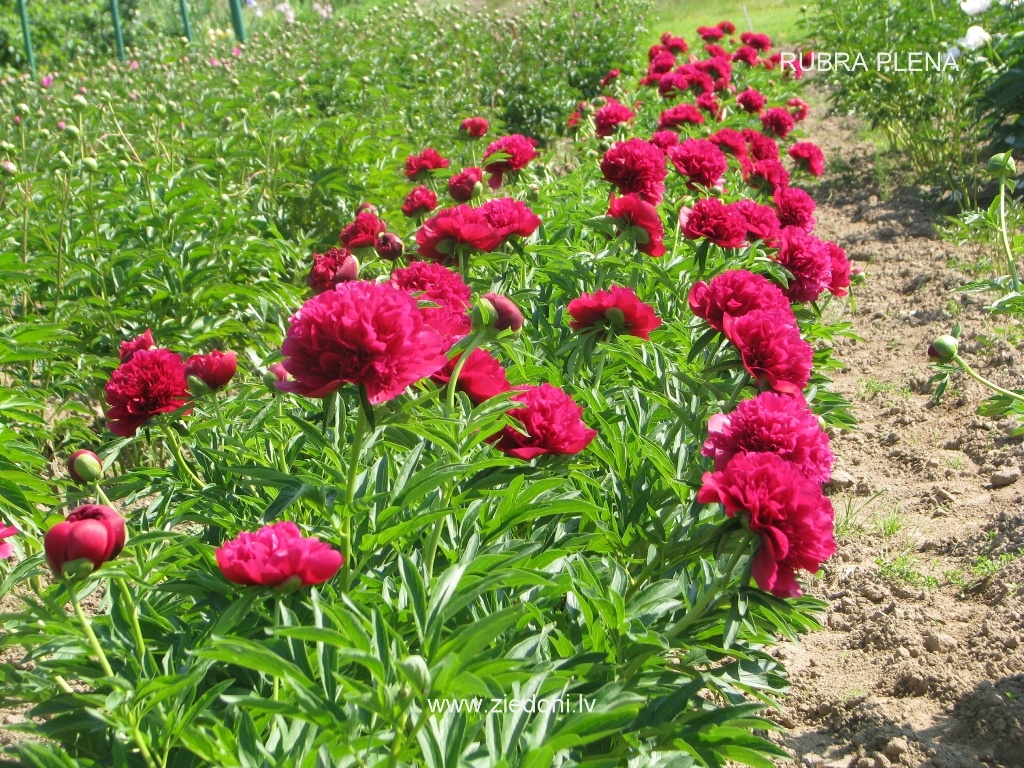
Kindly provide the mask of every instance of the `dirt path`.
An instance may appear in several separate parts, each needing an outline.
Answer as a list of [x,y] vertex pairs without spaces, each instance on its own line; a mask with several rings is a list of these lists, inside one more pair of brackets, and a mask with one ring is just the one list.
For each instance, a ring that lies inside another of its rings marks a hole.
[[[940,404],[930,405],[926,347],[957,320],[965,327],[960,350],[977,371],[1006,387],[1024,387],[1024,328],[1008,332],[979,308],[986,297],[955,290],[973,277],[957,269],[986,255],[979,247],[958,248],[940,240],[935,225],[941,217],[911,186],[880,190],[872,145],[857,140],[856,125],[846,117],[810,120],[807,133],[824,149],[828,165],[824,181],[811,191],[818,203],[816,235],[839,242],[869,277],[857,291],[856,314],[837,304],[833,314],[851,321],[862,341],[843,340],[835,351],[847,367],[835,377],[835,388],[853,401],[861,430],[833,437],[837,463],[830,494],[836,509],[839,549],[813,593],[829,603],[825,629],[777,652],[793,675],[793,692],[778,720],[789,729],[779,737],[801,766],[837,768],[1024,766],[1024,483],[1018,480],[1024,454],[1021,439],[1009,436],[1016,425],[977,417],[974,411],[986,391],[964,375],[954,379]],[[823,113],[824,94],[813,101]]]

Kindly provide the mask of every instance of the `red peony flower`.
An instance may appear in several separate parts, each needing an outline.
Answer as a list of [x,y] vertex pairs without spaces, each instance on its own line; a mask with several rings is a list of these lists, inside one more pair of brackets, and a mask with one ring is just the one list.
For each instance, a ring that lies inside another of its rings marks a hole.
[[809,480],[819,484],[828,482],[834,460],[828,437],[819,425],[817,418],[801,397],[782,395],[766,391],[749,400],[741,401],[731,413],[712,416],[708,423],[708,438],[703,447],[703,455],[715,458],[715,470],[723,470],[735,454],[750,452],[773,453],[797,467]]
[[[483,155],[484,166],[483,170],[491,174],[488,185],[493,189],[497,189],[501,184],[505,172],[522,170],[531,161],[537,157],[536,147],[537,140],[518,134],[513,134],[499,139],[493,142],[488,146]],[[490,162],[485,162],[492,156],[496,158]]]
[[502,236],[493,229],[479,209],[474,209],[467,205],[460,205],[453,208],[444,209],[425,221],[415,235],[420,256],[443,263],[456,260],[456,249],[460,247],[485,252],[493,251],[502,241]]
[[755,160],[767,160],[779,158],[779,149],[777,143],[771,138],[758,131],[749,128],[743,130],[742,134],[748,145],[748,154]]
[[122,364],[129,362],[133,355],[140,350],[149,350],[155,348],[155,343],[150,329],[147,329],[142,335],[132,340],[121,342],[119,349],[119,356]]
[[605,154],[601,162],[601,169],[604,179],[617,187],[622,195],[635,194],[639,196],[646,202],[656,206],[661,200],[665,189],[664,181],[667,175],[664,152],[640,138],[632,138],[626,141],[614,144]]
[[789,174],[778,160],[768,159],[754,162],[747,166],[745,175],[748,184],[753,187],[763,189],[773,194],[779,189],[788,186],[789,180]]
[[60,576],[67,566],[71,566],[68,574],[78,572],[78,561],[86,561],[92,565],[88,572],[115,558],[123,549],[126,539],[125,521],[117,512],[108,506],[95,504],[85,504],[70,512],[65,520],[50,528],[44,536],[44,549],[47,562],[55,575]]
[[16,527],[4,525],[0,527],[0,559],[9,559],[14,552],[13,546],[4,540],[18,534],[20,532]]
[[[742,62],[751,67],[757,66],[758,56],[758,52],[750,46],[744,45],[737,49],[733,54],[731,58],[732,62]],[[755,109],[750,111],[759,111]]]
[[387,226],[374,212],[364,211],[357,214],[355,220],[343,229],[339,238],[342,246],[349,249],[364,248],[372,248],[376,243],[379,235],[385,232]]
[[675,55],[670,51],[662,49],[650,60],[647,73],[640,84],[647,85],[658,83],[665,74],[669,72],[675,67],[676,63]]
[[765,52],[769,50],[772,44],[769,36],[763,33],[745,32],[740,36],[741,42],[761,52]]
[[348,383],[365,386],[370,404],[375,404],[395,398],[412,384],[440,369],[447,361],[443,353],[445,348],[442,336],[427,323],[415,300],[406,292],[392,285],[353,280],[311,299],[292,317],[282,348],[284,367],[295,381],[276,383],[277,389],[317,398],[326,396]]
[[437,263],[421,261],[414,261],[406,267],[393,270],[391,277],[392,285],[411,294],[417,298],[437,304],[438,308],[421,308],[425,315],[440,309],[453,313],[464,313],[470,308],[471,290],[460,275]]
[[[478,405],[499,394],[511,390],[511,386],[507,380],[506,371],[492,354],[482,348],[477,347],[473,350],[459,374],[455,390],[466,393],[472,403]],[[447,386],[455,367],[462,355],[461,353],[450,359],[442,369],[432,376],[431,380],[440,386]]]
[[799,329],[793,321],[792,311],[766,310],[754,310],[734,319],[729,314],[723,315],[723,328],[726,336],[740,352],[744,367],[759,383],[779,392],[794,394],[800,393],[809,381],[812,364],[813,351],[810,345],[801,338]]
[[616,332],[640,337],[648,341],[650,332],[659,327],[662,321],[657,317],[652,307],[640,301],[632,289],[613,285],[609,291],[599,290],[592,294],[583,294],[569,303],[567,309],[572,320],[570,324],[573,329],[578,331],[586,328],[608,328]]
[[723,33],[730,35],[734,34],[736,30],[735,25],[730,21],[726,20],[721,22],[717,25],[719,29],[723,31]]
[[600,82],[600,86],[603,88],[608,86],[620,76],[621,72],[619,68],[613,68],[604,76]]
[[105,388],[105,400],[108,406],[107,415],[107,425],[110,430],[121,437],[130,437],[148,420],[161,413],[173,412],[185,406],[189,398],[184,365],[180,356],[166,349],[137,350],[129,360],[114,371]]
[[409,192],[404,201],[402,207],[402,212],[408,217],[412,217],[425,214],[434,210],[437,205],[437,196],[432,190],[425,186],[418,186]]
[[706,43],[703,47],[712,59],[718,57],[727,57],[728,55],[724,48],[715,43]]
[[518,422],[522,431],[509,426],[493,438],[497,440],[496,449],[522,460],[529,460],[546,453],[570,455],[581,453],[598,433],[586,427],[582,420],[583,409],[563,390],[550,384],[537,386],[526,385],[514,388],[522,391],[510,399],[523,404],[508,411],[508,415]]
[[718,117],[721,107],[715,95],[710,93],[705,93],[697,97],[696,104],[701,110],[708,112],[711,117],[716,118]]
[[714,143],[724,152],[741,159],[747,157],[747,142],[741,133],[731,128],[723,128],[708,137],[708,140]]
[[607,215],[616,221],[623,230],[629,232],[639,251],[653,257],[660,257],[666,252],[663,243],[664,230],[663,224],[656,208],[636,194],[628,194],[617,198],[612,197]]
[[513,236],[528,237],[534,233],[542,223],[540,218],[535,214],[523,202],[510,198],[495,198],[487,202],[478,209],[488,223],[504,240]]
[[775,247],[781,234],[782,226],[773,209],[765,205],[761,205],[752,200],[744,198],[730,205],[746,222],[746,237],[751,242],[759,240],[770,246]]
[[848,293],[847,289],[851,283],[851,266],[844,249],[834,242],[825,242],[825,247],[828,251],[831,263],[831,277],[828,289],[834,296],[844,296]]
[[658,123],[659,130],[675,129],[681,126],[689,124],[698,125],[703,123],[705,118],[701,113],[697,106],[687,103],[682,103],[674,106],[662,112]]
[[815,222],[813,214],[816,208],[815,202],[807,192],[801,189],[793,187],[781,187],[775,190],[773,197],[778,219],[782,226],[796,226],[810,233],[813,229]]
[[737,248],[742,246],[746,232],[744,220],[730,207],[725,205],[717,198],[698,198],[682,225],[681,230],[683,235],[689,239],[696,240],[703,237],[723,248]]
[[821,176],[824,169],[824,156],[821,150],[814,143],[805,141],[806,142],[796,142],[788,149],[788,155],[796,162],[798,166],[809,172],[812,176]]
[[775,107],[767,110],[760,116],[764,131],[784,139],[793,129],[795,124],[794,118],[784,109],[780,107]]
[[709,188],[720,184],[728,167],[727,159],[716,144],[708,140],[691,138],[681,142],[678,146],[669,148],[666,155],[680,174],[688,178],[688,186],[698,185]]
[[832,265],[831,255],[825,243],[798,227],[788,226],[783,228],[776,260],[792,274],[793,278],[784,292],[794,302],[814,302],[822,293],[830,288],[832,277],[831,273]]
[[428,147],[419,154],[409,156],[405,162],[405,173],[408,178],[414,180],[430,176],[434,170],[446,168],[450,165],[450,160],[441,156],[435,149]]
[[749,87],[736,96],[736,103],[747,112],[752,113],[760,113],[766,103],[765,97],[755,89]]
[[[184,367],[186,379],[196,379],[209,390],[217,390],[227,385],[236,373],[237,367],[237,354],[233,351],[223,352],[213,349],[210,353],[193,355],[185,363]],[[189,382],[190,389],[195,394],[204,394],[193,390],[202,387]]]
[[697,70],[705,73],[715,81],[715,90],[722,90],[723,88],[719,86],[719,81],[725,81],[726,83],[731,79],[732,73],[732,66],[724,50],[718,49],[719,55],[712,54],[711,58],[697,62],[692,65]]
[[696,29],[697,33],[701,38],[707,42],[713,42],[722,39],[726,33],[718,27],[701,26]]
[[448,190],[451,197],[459,203],[466,203],[483,193],[483,173],[480,167],[469,167],[448,179]]
[[796,324],[789,302],[779,287],[762,275],[743,270],[729,270],[716,276],[708,283],[701,281],[694,284],[688,296],[688,303],[695,315],[702,318],[713,328],[720,332],[724,330],[725,317],[737,318],[754,311],[780,312],[788,315],[790,325]]
[[664,32],[660,39],[662,45],[673,53],[682,54],[688,52],[688,46],[686,42],[683,38],[673,35],[669,32]]
[[379,236],[374,247],[378,257],[391,261],[394,261],[401,257],[404,252],[404,242],[395,234],[385,232]]
[[460,125],[460,132],[471,138],[480,138],[487,134],[489,126],[487,119],[482,117],[477,116],[464,119]]
[[224,542],[215,552],[217,563],[224,577],[234,583],[247,586],[296,588],[324,583],[338,573],[344,562],[343,555],[315,537],[304,538],[296,524],[289,521],[281,521],[263,527],[254,533],[243,532],[235,539]]
[[796,122],[801,122],[808,116],[810,108],[808,103],[797,97],[792,97],[787,102],[787,106],[789,106],[791,114]]
[[654,44],[648,50],[648,55],[649,61],[652,61],[660,55],[667,53],[671,53],[670,49],[666,46],[662,44]]
[[318,294],[331,289],[339,283],[353,280],[358,277],[359,263],[347,248],[332,248],[323,254],[314,254],[314,261],[307,279],[307,283],[314,293]]
[[662,150],[662,152],[666,152],[669,147],[678,145],[680,140],[679,135],[673,131],[669,130],[660,130],[651,135],[650,143]]
[[729,518],[743,513],[750,531],[760,536],[760,545],[754,559],[752,575],[760,588],[780,597],[799,597],[803,592],[794,575],[797,569],[815,573],[836,550],[833,534],[834,512],[829,500],[823,496],[820,488],[801,474],[799,470],[773,453],[746,453],[735,456],[723,470],[704,474],[697,498],[701,504],[720,502]]
[[596,132],[597,136],[604,137],[611,136],[619,125],[626,125],[632,121],[635,116],[634,112],[628,107],[614,99],[609,97],[606,104],[596,111],[594,117]]

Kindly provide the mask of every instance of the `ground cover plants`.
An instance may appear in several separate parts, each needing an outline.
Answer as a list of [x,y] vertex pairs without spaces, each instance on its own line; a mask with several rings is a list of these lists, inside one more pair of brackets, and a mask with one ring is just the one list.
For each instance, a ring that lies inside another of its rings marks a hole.
[[788,686],[770,646],[813,627],[822,603],[801,595],[804,584],[834,552],[832,504],[821,494],[833,462],[825,427],[852,426],[846,401],[827,390],[832,344],[850,328],[825,320],[824,307],[850,293],[851,269],[842,248],[813,236],[815,203],[798,182],[822,174],[824,157],[799,131],[809,108],[768,38],[721,21],[637,51],[643,4],[579,5],[563,18],[468,16],[460,9],[398,5],[368,30],[343,22],[204,51],[168,43],[147,57],[79,77],[6,79],[1,202],[3,213],[2,440],[3,704],[23,707],[25,739],[9,747],[10,761],[39,766],[472,765],[768,765],[783,752],[762,734],[773,725],[760,716]]

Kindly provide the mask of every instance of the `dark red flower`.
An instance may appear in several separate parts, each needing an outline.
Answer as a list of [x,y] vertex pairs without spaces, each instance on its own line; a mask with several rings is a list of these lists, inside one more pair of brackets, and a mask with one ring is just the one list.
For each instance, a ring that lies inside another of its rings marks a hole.
[[341,245],[348,249],[371,248],[376,244],[378,236],[386,231],[386,225],[377,215],[369,211],[364,211],[357,214],[355,220],[344,228],[339,237]]
[[664,230],[663,224],[656,208],[636,194],[629,194],[616,198],[612,197],[607,215],[618,223],[622,230],[628,232],[636,244],[639,251],[653,257],[660,257],[666,252],[663,243]]
[[404,243],[397,235],[385,232],[379,236],[374,248],[379,257],[390,261],[395,261],[403,255],[404,251]]
[[443,337],[425,319],[416,302],[408,293],[390,284],[365,281],[341,283],[333,290],[310,299],[292,318],[282,348],[283,366],[296,380],[276,384],[279,389],[311,397],[324,397],[348,383],[364,386],[370,403],[374,404],[395,398],[410,385],[436,372],[447,362]]
[[[519,134],[515,134],[499,138],[488,146],[483,155],[483,170],[491,175],[488,185],[495,190],[501,185],[504,173],[511,171],[519,171],[526,167],[530,161],[537,157],[536,146],[538,142],[534,139]],[[495,157],[491,161],[487,163],[489,157]]]
[[763,53],[770,49],[772,44],[769,36],[763,33],[745,32],[740,37],[742,43],[748,45],[758,51]]
[[759,113],[764,107],[766,103],[765,97],[755,89],[749,87],[737,95],[735,100],[738,105],[746,111],[750,113]]
[[[218,350],[213,350],[206,354],[199,354],[189,357],[184,366],[186,379],[196,379],[209,390],[217,390],[227,385],[236,373],[237,367],[237,355],[234,351],[222,352]],[[202,388],[189,382],[190,389],[195,394],[203,394],[194,390]]]
[[705,118],[696,105],[686,103],[682,103],[665,110],[661,114],[658,125],[659,130],[674,129],[687,124],[698,125],[703,123]]
[[307,283],[314,293],[318,294],[331,289],[339,283],[358,278],[359,263],[347,248],[332,248],[323,254],[314,254],[314,261],[307,279]]
[[720,104],[714,94],[710,93],[706,93],[699,95],[696,101],[697,107],[709,113],[712,118],[717,118],[720,111]]
[[659,130],[652,135],[649,142],[660,149],[664,152],[670,147],[678,145],[680,141],[679,134],[670,130]]
[[777,189],[788,186],[789,174],[779,160],[767,159],[754,162],[746,167],[745,172],[747,182],[750,186],[763,189],[773,194]]
[[482,117],[470,117],[463,120],[460,125],[460,132],[472,138],[480,138],[487,134],[489,126],[487,119]]
[[119,348],[119,356],[122,364],[129,362],[133,355],[140,350],[149,350],[155,348],[155,343],[150,329],[147,329],[143,334],[136,338],[131,340],[122,342]]
[[717,25],[719,29],[723,31],[726,34],[731,35],[735,33],[736,29],[735,25],[731,21],[725,20]]
[[435,170],[449,167],[450,160],[441,156],[435,149],[428,147],[419,154],[409,156],[405,162],[405,174],[410,179],[419,179],[430,175]]
[[795,124],[793,116],[783,108],[779,107],[775,107],[767,110],[761,114],[761,123],[765,131],[781,138],[785,138],[793,129]]
[[834,296],[844,296],[848,293],[847,289],[851,283],[851,266],[844,249],[834,242],[825,242],[825,246],[828,251],[831,263],[831,277],[828,289]]
[[760,544],[753,563],[752,575],[760,588],[780,597],[798,597],[803,593],[794,575],[797,569],[815,573],[836,550],[833,534],[834,512],[829,500],[823,496],[820,487],[802,475],[798,469],[773,453],[746,453],[735,456],[723,470],[704,474],[697,498],[701,504],[721,503],[728,517],[743,515],[749,529],[760,537]]
[[637,336],[647,340],[651,331],[659,327],[662,321],[656,315],[653,308],[639,299],[632,289],[613,285],[609,291],[598,290],[591,294],[584,294],[568,303],[567,311],[572,319],[570,325],[575,331],[587,328],[607,328],[617,333]]
[[731,128],[723,128],[708,137],[708,140],[714,143],[723,151],[742,159],[747,156],[747,142],[741,133]]
[[555,454],[572,455],[580,453],[597,435],[596,431],[588,428],[582,421],[583,409],[562,389],[546,383],[539,386],[527,386],[515,387],[522,392],[512,396],[511,400],[523,404],[508,411],[508,416],[518,422],[519,429],[508,426],[492,440],[497,438],[496,449],[522,460],[530,460],[543,454]]
[[748,153],[753,160],[775,160],[779,159],[779,151],[778,144],[771,138],[758,131],[750,128],[742,130],[742,134],[748,144]]
[[723,248],[737,248],[742,246],[746,232],[744,220],[731,207],[724,204],[716,197],[698,199],[682,223],[681,231],[684,236],[692,240],[706,238],[711,242]]
[[688,186],[698,185],[709,188],[720,184],[728,167],[727,159],[715,143],[704,139],[689,138],[667,151],[668,157],[677,171],[688,179]]
[[746,237],[751,242],[759,240],[772,247],[776,246],[780,235],[782,226],[774,211],[771,207],[759,204],[752,200],[745,198],[729,205],[746,221]]
[[621,72],[619,68],[613,68],[604,76],[600,82],[600,86],[603,88],[608,86],[620,76]]
[[681,54],[688,52],[688,45],[683,38],[673,35],[669,32],[666,32],[661,35],[660,41],[663,46],[674,53]]
[[808,232],[812,231],[815,223],[814,216],[816,205],[814,201],[806,191],[795,187],[780,187],[774,192],[773,199],[777,213],[778,220],[782,226],[796,226]]
[[821,485],[828,482],[834,460],[829,439],[819,425],[817,416],[810,410],[802,397],[778,394],[766,391],[752,399],[741,401],[731,413],[712,416],[708,423],[708,438],[703,447],[703,455],[715,458],[715,470],[723,470],[734,455],[747,452],[771,452],[794,465],[810,480]]
[[784,291],[793,302],[814,302],[822,293],[830,288],[832,277],[831,273],[832,265],[831,254],[825,243],[798,227],[788,226],[783,228],[776,260],[794,276]]
[[484,294],[481,298],[489,303],[496,313],[496,317],[491,327],[497,331],[510,330],[517,333],[524,325],[524,316],[518,306],[509,298],[492,292]]
[[812,364],[813,351],[810,345],[801,337],[799,329],[793,321],[792,311],[768,310],[754,310],[734,319],[729,314],[723,315],[723,329],[726,336],[740,352],[743,364],[748,373],[761,384],[779,392],[790,394],[800,393],[809,381]]
[[[732,62],[742,62],[752,67],[756,66],[758,59],[758,53],[754,48],[744,45],[737,49],[733,54],[731,58]],[[758,111],[756,110],[747,110],[750,111]]]
[[46,560],[56,576],[60,576],[66,566],[81,560],[90,562],[93,569],[98,568],[104,563],[115,558],[123,549],[126,538],[125,521],[117,512],[108,506],[87,503],[69,513],[66,519],[48,530],[44,538],[44,548]]
[[736,318],[757,310],[788,313],[790,325],[796,323],[788,300],[779,287],[762,275],[743,270],[729,270],[716,276],[708,283],[701,281],[694,284],[688,296],[688,303],[695,315],[702,318],[713,328],[721,332],[724,328],[725,315]]
[[409,192],[404,201],[402,207],[402,212],[408,217],[412,217],[425,214],[434,210],[437,205],[437,196],[432,190],[425,186],[418,186]]
[[809,172],[812,176],[821,176],[824,169],[824,156],[821,150],[813,142],[796,142],[789,148],[788,153],[798,166]]
[[658,83],[664,75],[672,70],[676,64],[676,60],[674,54],[670,51],[662,49],[649,62],[647,74],[641,83],[645,85],[649,85]]
[[[497,359],[487,350],[477,347],[470,354],[459,375],[455,390],[466,393],[472,403],[478,405],[499,394],[511,390],[505,370]],[[432,376],[431,380],[440,386],[447,386],[456,365],[462,356],[461,353],[454,356],[442,369]]]
[[644,201],[656,205],[661,201],[665,188],[664,182],[667,175],[665,164],[665,154],[658,148],[640,138],[632,138],[626,141],[616,143],[605,153],[600,166],[605,180],[616,186],[621,194],[638,194]]
[[701,26],[696,29],[697,33],[701,38],[707,42],[713,42],[722,39],[726,33],[718,27]]
[[594,116],[596,135],[603,137],[611,136],[617,127],[628,124],[635,116],[634,112],[628,107],[614,99],[609,97],[606,104],[597,110]]
[[460,205],[453,208],[443,209],[425,221],[415,235],[420,257],[441,262],[456,261],[456,249],[460,247],[485,252],[493,251],[502,241],[502,236],[494,230],[480,211],[467,205]]
[[254,533],[243,532],[235,539],[224,542],[215,552],[217,564],[225,578],[234,583],[247,586],[286,587],[291,583],[302,587],[324,583],[338,573],[344,562],[344,557],[337,551],[315,537],[304,538],[294,522],[281,521],[263,527]]
[[158,414],[173,412],[185,406],[189,398],[184,365],[180,356],[166,349],[155,348],[148,350],[138,350],[113,373],[105,388],[105,400],[108,406],[107,415],[107,425],[110,430],[121,437],[132,437],[141,425]]
[[495,198],[487,202],[478,209],[486,221],[497,234],[504,240],[513,236],[528,237],[534,233],[541,224],[541,219],[535,214],[523,202],[510,198]]
[[483,170],[478,167],[469,167],[448,179],[448,190],[451,197],[459,203],[466,203],[483,193]]

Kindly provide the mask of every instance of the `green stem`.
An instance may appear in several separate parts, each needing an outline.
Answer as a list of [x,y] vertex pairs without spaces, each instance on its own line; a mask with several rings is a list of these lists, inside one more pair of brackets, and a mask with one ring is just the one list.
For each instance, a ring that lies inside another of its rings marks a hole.
[[434,560],[445,518],[443,517],[434,522],[434,526],[431,532],[424,555],[424,564],[428,579],[431,579]]
[[597,349],[598,361],[595,373],[595,377],[593,387],[595,391],[599,391],[601,381],[606,360],[606,355],[607,351],[603,346]]
[[165,426],[164,433],[167,439],[168,446],[177,463],[191,478],[201,489],[207,484],[200,478],[184,460],[182,455],[180,443],[178,441],[177,436],[173,428],[169,426]]
[[129,616],[133,635],[137,649],[140,667],[145,673],[146,667],[146,645],[139,621],[138,606],[136,602],[130,599],[130,594],[127,584],[123,578],[117,577],[117,581],[128,602]]
[[104,672],[107,677],[113,677],[114,673],[104,652],[94,632],[90,621],[83,611],[80,604],[75,586],[70,580],[65,579],[75,613],[90,644]]
[[1003,246],[1006,253],[1007,262],[1011,278],[1014,292],[1020,292],[1020,284],[1016,266],[1016,262],[1008,237],[1005,208],[1005,193],[1007,184],[1006,180],[1000,179],[1000,226]]
[[1019,401],[1024,402],[1024,395],[1005,389],[989,381],[976,372],[972,367],[957,354],[952,357],[952,361],[957,363],[967,374],[988,388],[998,393]]
[[481,343],[487,334],[483,331],[475,333],[461,353],[448,382],[447,401],[448,409],[449,413],[453,413],[455,408],[456,389],[459,376],[469,357],[472,353]]
[[743,390],[750,381],[750,373],[744,372],[737,383],[732,393],[726,406],[726,411],[731,411],[736,404]]
[[344,567],[342,578],[342,589],[347,591],[349,578],[352,567],[352,518],[354,511],[353,507],[355,499],[356,483],[359,465],[359,460],[367,422],[367,415],[361,404],[358,410],[355,430],[349,458],[346,486],[346,507],[343,520],[343,545]]
[[221,440],[223,440],[226,433],[226,423],[223,416],[218,394],[214,391],[211,395],[213,400],[215,412],[221,431]]

